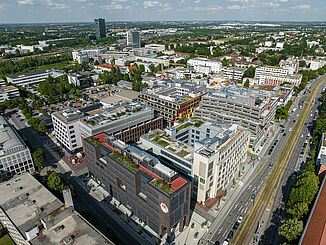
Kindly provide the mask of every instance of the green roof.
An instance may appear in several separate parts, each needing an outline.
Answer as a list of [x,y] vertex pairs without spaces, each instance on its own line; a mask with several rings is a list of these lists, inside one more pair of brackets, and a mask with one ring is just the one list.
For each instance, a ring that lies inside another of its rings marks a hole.
[[133,171],[136,172],[140,171],[139,166],[130,159],[117,152],[113,152],[109,155],[113,158],[121,163],[122,163],[127,166]]

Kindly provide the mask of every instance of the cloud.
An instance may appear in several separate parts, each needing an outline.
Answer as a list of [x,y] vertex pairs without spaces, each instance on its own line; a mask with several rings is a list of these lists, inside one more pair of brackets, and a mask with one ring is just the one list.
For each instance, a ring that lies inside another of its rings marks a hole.
[[195,0],[194,2],[195,4],[199,4],[200,2],[200,0]]
[[248,7],[244,5],[229,5],[228,4],[227,9],[232,10],[236,10],[245,9]]
[[158,1],[154,0],[155,1],[148,0],[150,1],[144,1],[144,8],[157,7],[159,7],[163,5],[163,4]]
[[310,5],[306,4],[304,4],[302,5],[293,6],[290,8],[295,9],[310,9]]
[[34,4],[34,0],[19,0],[18,3],[18,5],[33,5]]
[[288,2],[288,0],[280,0],[280,2]]
[[278,7],[281,5],[279,3],[269,2],[266,2],[262,3],[262,6],[265,7]]
[[7,10],[6,5],[7,4],[0,4],[0,10]]
[[210,6],[206,7],[188,7],[188,10],[201,11],[215,11],[220,10],[223,8],[220,6]]

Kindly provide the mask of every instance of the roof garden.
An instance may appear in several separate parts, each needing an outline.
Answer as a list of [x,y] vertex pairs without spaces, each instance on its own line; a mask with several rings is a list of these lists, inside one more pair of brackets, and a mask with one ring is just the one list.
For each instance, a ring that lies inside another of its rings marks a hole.
[[195,125],[194,123],[194,127],[200,127],[204,122],[201,120],[196,120]]
[[188,127],[193,126],[193,124],[189,122],[188,122],[186,123],[185,123],[176,128],[176,132],[180,131]]
[[86,139],[86,140],[96,146],[97,146],[101,144],[99,140],[100,139],[98,139],[94,137],[90,137]]
[[159,187],[161,190],[170,195],[171,194],[175,191],[171,188],[171,184],[169,184],[164,181],[160,179],[155,179],[150,182],[157,187]]
[[139,166],[130,159],[117,152],[113,152],[109,155],[113,158],[121,163],[122,163],[129,167],[132,171],[136,172],[140,171],[140,170]]

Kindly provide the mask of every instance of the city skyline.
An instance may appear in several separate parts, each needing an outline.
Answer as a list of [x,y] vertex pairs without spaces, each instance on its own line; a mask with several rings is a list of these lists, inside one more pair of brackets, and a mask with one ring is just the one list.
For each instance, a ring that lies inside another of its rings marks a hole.
[[2,0],[0,6],[1,13],[0,18],[0,23],[26,23],[49,22],[88,22],[95,18],[100,17],[105,18],[108,22],[113,21],[203,21],[225,20],[254,21],[325,21],[324,14],[326,7],[322,0],[274,0],[270,1],[266,0],[221,0],[217,1],[209,0],[181,0],[177,1],[167,0],[147,0],[143,1],[129,0],[113,0],[109,1],[99,0],[19,0],[15,1],[7,0]]

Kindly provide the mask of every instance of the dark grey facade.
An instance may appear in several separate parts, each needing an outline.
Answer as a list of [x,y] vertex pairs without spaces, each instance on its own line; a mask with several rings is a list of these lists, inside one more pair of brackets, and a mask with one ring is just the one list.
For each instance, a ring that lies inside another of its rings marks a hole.
[[95,22],[96,35],[96,39],[98,39],[106,37],[105,26],[105,19],[99,18],[94,20]]

